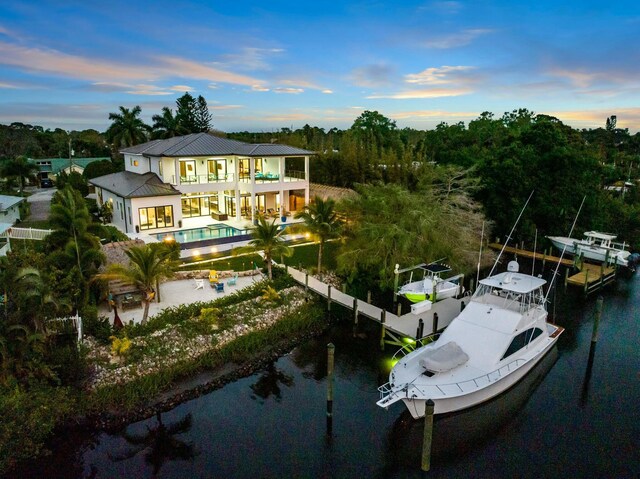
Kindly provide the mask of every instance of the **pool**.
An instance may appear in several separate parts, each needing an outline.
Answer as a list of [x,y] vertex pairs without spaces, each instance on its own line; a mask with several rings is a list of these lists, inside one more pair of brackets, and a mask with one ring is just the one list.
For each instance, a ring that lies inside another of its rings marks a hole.
[[177,242],[182,244],[189,243],[198,242],[206,240],[211,240],[229,238],[248,234],[250,230],[235,228],[222,223],[204,227],[163,233],[152,235],[155,237],[160,241],[161,241],[168,237],[172,238]]

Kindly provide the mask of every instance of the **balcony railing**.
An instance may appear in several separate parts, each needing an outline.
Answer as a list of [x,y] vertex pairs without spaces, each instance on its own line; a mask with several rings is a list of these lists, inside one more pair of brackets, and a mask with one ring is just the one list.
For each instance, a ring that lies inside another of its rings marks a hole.
[[228,182],[234,182],[234,174],[218,175],[210,174],[208,175],[197,175],[179,176],[179,182],[176,181],[175,175],[171,175],[171,184],[176,185],[206,184],[210,184]]

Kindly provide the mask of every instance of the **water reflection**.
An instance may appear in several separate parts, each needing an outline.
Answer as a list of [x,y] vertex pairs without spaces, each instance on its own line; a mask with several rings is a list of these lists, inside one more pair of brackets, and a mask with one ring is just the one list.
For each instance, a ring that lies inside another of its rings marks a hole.
[[191,413],[186,414],[183,418],[171,424],[163,423],[161,414],[159,411],[156,416],[157,423],[154,427],[147,426],[147,432],[139,434],[123,432],[122,436],[131,447],[124,453],[117,455],[109,455],[114,462],[126,461],[144,451],[145,462],[153,468],[151,477],[157,477],[164,463],[168,461],[185,460],[193,459],[196,455],[195,447],[190,443],[179,439],[173,436],[189,432],[192,425],[192,417]]
[[260,375],[255,383],[250,386],[250,387],[254,394],[250,395],[252,399],[260,398],[264,400],[268,399],[270,396],[274,396],[275,400],[279,402],[282,398],[279,383],[287,387],[292,387],[294,384],[294,378],[290,375],[286,374],[276,367],[274,362],[270,362],[265,370]]

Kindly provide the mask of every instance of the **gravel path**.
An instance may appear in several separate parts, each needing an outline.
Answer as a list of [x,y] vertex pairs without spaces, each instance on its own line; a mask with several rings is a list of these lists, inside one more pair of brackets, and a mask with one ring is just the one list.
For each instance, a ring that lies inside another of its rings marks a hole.
[[31,214],[27,220],[28,221],[40,221],[47,220],[49,216],[52,196],[58,191],[54,188],[35,190],[35,193],[28,197],[27,200],[30,204]]

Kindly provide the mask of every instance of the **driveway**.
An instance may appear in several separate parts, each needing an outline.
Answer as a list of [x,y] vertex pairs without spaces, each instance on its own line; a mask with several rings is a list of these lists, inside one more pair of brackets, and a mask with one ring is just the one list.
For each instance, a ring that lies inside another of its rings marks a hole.
[[55,188],[49,188],[45,189],[38,189],[30,196],[26,199],[30,204],[31,214],[27,220],[27,222],[34,221],[43,221],[48,219],[49,217],[51,202],[52,197],[58,189]]

